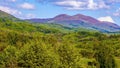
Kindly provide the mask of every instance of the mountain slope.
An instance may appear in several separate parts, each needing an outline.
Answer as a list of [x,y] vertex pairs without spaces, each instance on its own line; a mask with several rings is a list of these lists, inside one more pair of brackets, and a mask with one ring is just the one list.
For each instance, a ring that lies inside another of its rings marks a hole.
[[43,19],[28,19],[28,21],[40,23],[42,22],[43,23],[54,23],[63,25],[68,27],[77,28],[84,28],[98,30],[102,32],[116,32],[120,31],[120,26],[117,25],[113,23],[109,22],[102,22],[96,19],[89,16],[87,16],[80,14],[74,15],[72,16],[64,14],[60,14],[62,15],[59,15],[53,18]]
[[12,15],[9,14],[5,12],[0,10],[0,18],[3,19],[8,19],[14,21],[18,21],[21,20],[17,18]]
[[[6,29],[15,31],[19,31],[24,32],[24,31],[31,32],[36,32],[51,33],[64,33],[78,31],[93,31],[91,30],[90,30],[83,28],[80,29],[67,27],[59,24],[52,23],[40,24],[42,23],[36,24],[32,24],[27,21],[23,20],[21,20],[5,12],[1,11],[0,12],[0,26],[1,28],[0,29]],[[46,19],[42,20],[40,21],[45,21]],[[48,18],[47,22],[49,20]]]

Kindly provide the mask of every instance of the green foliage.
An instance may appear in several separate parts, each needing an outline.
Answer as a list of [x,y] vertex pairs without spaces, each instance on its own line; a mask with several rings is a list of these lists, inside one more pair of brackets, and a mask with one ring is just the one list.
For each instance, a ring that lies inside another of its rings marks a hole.
[[101,44],[96,48],[94,49],[97,49],[95,56],[96,60],[99,62],[100,66],[100,68],[115,68],[116,67],[115,62],[115,60],[112,54],[112,52],[113,52],[111,48],[110,49],[107,45]]
[[61,67],[68,68],[80,68],[80,62],[79,64],[80,59],[80,55],[79,54],[75,49],[76,48],[74,48],[70,45],[61,45],[58,50],[58,55],[59,53],[61,63]]
[[0,67],[3,68],[13,68],[17,67],[17,56],[16,52],[17,54],[17,49],[16,48],[12,46],[7,46],[9,47],[6,47],[2,53],[0,55]]
[[18,62],[18,66],[21,67],[30,68],[28,67],[37,68],[37,67],[44,68],[55,68],[59,66],[59,61],[55,55],[53,55],[54,53],[52,55],[52,52],[50,52],[47,50],[45,45],[43,44],[41,43],[43,42],[34,42],[36,43],[32,43],[25,45],[26,46],[22,48],[22,50],[19,55],[20,55],[19,58]]
[[10,19],[0,18],[0,68],[119,68],[120,52],[120,46],[119,40],[120,42],[120,34],[114,35],[103,34],[95,31],[90,31],[82,29],[74,29],[55,24],[31,24],[27,22],[23,21],[11,21]]

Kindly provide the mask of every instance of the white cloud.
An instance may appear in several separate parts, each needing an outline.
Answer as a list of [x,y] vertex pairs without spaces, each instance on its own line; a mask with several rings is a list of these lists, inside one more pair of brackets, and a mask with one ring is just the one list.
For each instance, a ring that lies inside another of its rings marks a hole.
[[111,16],[104,16],[106,17],[101,17],[97,19],[100,21],[105,21],[115,23],[115,22],[112,18]]
[[68,7],[68,9],[72,8],[75,9],[77,8],[82,9],[80,8],[86,4],[87,3],[82,2],[78,2],[74,0],[72,1],[64,0],[66,1],[55,2],[56,5]]
[[10,8],[5,6],[0,6],[0,10],[1,10],[10,14],[14,15],[18,15],[23,14],[21,12],[15,9]]
[[4,6],[0,6],[0,10],[1,10],[9,14],[11,14],[21,19],[25,19],[23,18],[27,19],[34,18],[36,17],[36,15],[31,13],[25,14],[24,14],[21,12],[15,9],[8,7]]
[[31,18],[35,18],[37,16],[34,14],[30,13],[25,16],[27,19]]
[[16,2],[16,0],[11,0],[12,2]]
[[105,4],[106,3],[102,0],[98,2],[98,8],[110,8],[110,6]]
[[18,0],[5,0],[11,2],[16,2]]
[[74,9],[72,10],[76,9],[76,10],[80,9],[84,9],[84,8],[86,5],[86,3],[84,2],[73,0],[65,0],[63,1],[55,2],[56,5],[66,7],[64,8],[70,9]]
[[70,9],[74,9],[79,10],[84,9],[82,10],[86,9],[90,9],[92,10],[99,9],[108,8],[111,6],[106,5],[104,1],[102,0],[97,1],[97,2],[93,0],[61,0],[63,1],[59,1],[55,2],[56,5],[66,7],[64,8]]
[[120,8],[116,10],[115,13],[112,14],[115,16],[120,16]]
[[24,3],[20,5],[21,8],[26,9],[35,9],[35,6],[32,4],[28,3]]
[[97,8],[97,4],[92,0],[89,0],[88,3],[88,8],[91,9],[96,9]]
[[116,12],[112,14],[115,16],[120,16],[120,12]]
[[120,1],[120,0],[105,0],[106,2],[111,3],[119,3]]

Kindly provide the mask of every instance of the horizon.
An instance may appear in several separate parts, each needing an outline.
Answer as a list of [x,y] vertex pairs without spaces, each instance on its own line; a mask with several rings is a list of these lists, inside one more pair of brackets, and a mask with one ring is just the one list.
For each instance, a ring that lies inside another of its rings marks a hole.
[[80,14],[92,17],[101,21],[105,21],[112,22],[116,24],[120,25],[120,18],[119,20],[120,14],[120,1],[118,0],[106,0],[108,1],[104,0],[45,0],[47,1],[41,0],[0,0],[0,10],[1,10],[10,14],[18,18],[23,19],[41,18],[43,19],[44,18],[52,18],[58,15],[62,14],[66,14],[72,16],[78,14]]

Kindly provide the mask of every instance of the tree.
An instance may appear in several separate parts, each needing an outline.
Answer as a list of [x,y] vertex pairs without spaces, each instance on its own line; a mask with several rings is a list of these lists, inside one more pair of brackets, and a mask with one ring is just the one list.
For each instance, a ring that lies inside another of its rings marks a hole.
[[61,67],[66,68],[79,68],[80,66],[80,62],[79,64],[80,58],[80,54],[78,54],[78,50],[77,52],[74,47],[70,45],[61,45],[58,50],[58,53],[60,57]]
[[112,54],[112,49],[108,46],[105,44],[101,44],[95,48],[96,50],[95,57],[99,64],[100,65],[99,68],[115,68],[116,67],[115,62],[115,60]]
[[40,42],[37,42],[33,41],[35,42],[31,41],[33,42],[27,45],[26,44],[24,48],[22,52],[21,50],[20,56],[18,60],[18,66],[21,67],[25,67],[30,68],[28,67],[34,68],[38,67],[43,68],[57,68],[59,65],[59,60],[57,60],[57,56],[53,53],[46,49],[46,44],[45,46],[42,42],[38,41]]
[[6,47],[2,53],[0,55],[0,67],[3,68],[17,68],[17,49],[13,46],[9,46],[7,47]]

